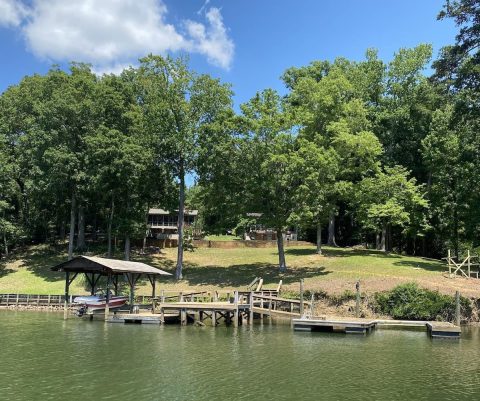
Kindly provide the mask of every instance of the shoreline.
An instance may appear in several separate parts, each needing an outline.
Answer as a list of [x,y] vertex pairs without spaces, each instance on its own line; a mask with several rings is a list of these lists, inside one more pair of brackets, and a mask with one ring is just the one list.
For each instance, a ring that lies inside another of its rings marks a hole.
[[[350,318],[355,318],[353,313],[351,313],[352,306],[344,305],[334,307],[330,306],[328,310],[322,307],[322,305],[316,305],[314,315],[315,317],[326,316],[330,318],[337,318],[341,319]],[[56,312],[60,313],[64,311],[63,305],[59,306],[55,305],[54,306],[32,305],[0,305],[0,311],[31,312]],[[402,319],[394,319],[393,317],[374,313],[369,309],[369,313],[362,313],[366,311],[362,309],[361,319],[375,319],[396,321]],[[463,320],[460,325],[463,327],[480,327],[480,321],[476,321],[472,320],[468,321]],[[79,307],[76,305],[69,304],[69,313],[74,311]],[[449,322],[446,320],[438,320],[438,322]],[[322,303],[319,300],[318,303]],[[418,321],[422,321],[420,318]]]

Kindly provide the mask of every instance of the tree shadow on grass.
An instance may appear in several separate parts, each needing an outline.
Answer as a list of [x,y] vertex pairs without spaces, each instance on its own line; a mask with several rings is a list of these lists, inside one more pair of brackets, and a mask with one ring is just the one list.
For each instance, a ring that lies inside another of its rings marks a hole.
[[[330,257],[343,257],[366,256],[372,256],[381,258],[396,259],[402,258],[401,256],[396,254],[383,252],[381,251],[370,249],[337,248],[330,247],[322,248],[322,252],[323,256]],[[285,250],[286,255],[299,256],[317,255],[316,248],[293,248]]]
[[[267,263],[256,263],[242,264],[227,266],[209,265],[205,266],[189,262],[184,262],[183,275],[183,281],[189,285],[194,286],[242,287],[246,287],[256,277],[263,277],[265,286],[276,286],[281,279],[286,284],[297,282],[302,278],[316,277],[326,275],[331,271],[326,271],[325,267],[298,267],[287,269],[286,273],[280,274],[278,265]],[[173,276],[162,276],[159,281],[162,283],[174,284],[176,281],[174,277],[175,269],[175,261],[164,257],[146,255],[135,259],[169,272]]]
[[423,261],[425,262],[419,261],[412,261],[402,260],[404,261],[399,261],[393,262],[393,265],[398,266],[402,266],[416,268],[429,271],[438,272],[443,272],[447,269],[440,263]]
[[280,274],[277,265],[262,263],[254,263],[250,264],[234,265],[228,267],[210,266],[187,266],[184,270],[184,280],[190,285],[206,286],[211,285],[222,287],[245,287],[256,277],[263,277],[265,286],[278,284],[279,280],[283,280],[283,284],[288,284],[299,281],[302,278],[316,277],[329,274],[330,272],[326,271],[324,267],[297,267],[293,269],[287,269],[286,273]]
[[65,261],[65,256],[53,253],[44,252],[40,253],[36,253],[32,255],[29,255],[23,258],[23,262],[21,268],[25,268],[30,271],[35,275],[39,277],[48,282],[54,282],[58,281],[65,280],[65,272],[53,271],[52,272],[51,268]]
[[0,264],[0,278],[1,278],[8,275],[9,274],[14,272],[14,270],[6,267],[6,261],[1,261]]
[[[265,286],[273,287],[281,280],[286,284],[297,282],[302,278],[318,277],[332,273],[323,267],[298,267],[287,269],[287,273],[279,274],[278,265],[267,263],[255,263],[234,265],[226,267],[214,265],[202,266],[194,263],[184,262],[183,281],[186,285],[196,286],[245,287],[256,277],[263,277]],[[66,260],[66,254],[59,254],[51,250],[47,249],[42,251],[30,252],[20,258],[23,262],[22,267],[27,269],[37,276],[48,282],[63,281],[65,277],[64,273],[52,271],[52,267]],[[158,284],[176,284],[174,275],[175,269],[175,261],[165,257],[158,257],[158,255],[135,255],[134,260],[145,263],[171,273],[173,276],[161,276]],[[85,289],[89,291],[88,284],[83,275],[79,275],[75,280],[79,280]],[[148,280],[143,277],[137,285],[149,284]],[[103,276],[98,287],[105,286]]]

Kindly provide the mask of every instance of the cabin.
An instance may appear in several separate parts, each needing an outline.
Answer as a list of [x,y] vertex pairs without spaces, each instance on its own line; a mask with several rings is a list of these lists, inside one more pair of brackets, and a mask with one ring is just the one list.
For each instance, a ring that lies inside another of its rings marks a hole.
[[[150,244],[163,247],[170,247],[178,245],[178,211],[170,211],[159,208],[151,208],[149,210],[147,224],[148,228],[147,239]],[[184,210],[184,230],[192,230],[194,235],[200,231],[197,226],[198,210]]]
[[[258,223],[262,215],[261,213],[247,213],[247,216],[255,221],[255,223],[248,226],[244,234],[244,240],[255,240],[268,241],[277,240],[277,234],[275,230],[264,225]],[[284,240],[289,241],[296,241],[298,237],[296,229],[292,227],[284,233]]]

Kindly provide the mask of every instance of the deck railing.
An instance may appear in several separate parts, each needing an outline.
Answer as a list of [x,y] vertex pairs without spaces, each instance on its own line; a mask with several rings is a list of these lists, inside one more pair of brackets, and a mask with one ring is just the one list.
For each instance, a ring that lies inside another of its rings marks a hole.
[[[63,306],[65,299],[65,295],[50,295],[28,294],[0,294],[0,306],[26,306],[30,305],[35,306]],[[69,303],[72,303],[72,300],[78,295],[69,295]]]

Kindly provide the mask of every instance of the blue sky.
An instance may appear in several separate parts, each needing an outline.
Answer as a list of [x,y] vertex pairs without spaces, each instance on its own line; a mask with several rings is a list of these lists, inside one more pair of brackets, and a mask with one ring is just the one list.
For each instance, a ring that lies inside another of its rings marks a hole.
[[191,65],[198,72],[209,73],[233,85],[236,105],[249,99],[259,90],[270,87],[283,91],[283,85],[279,78],[285,69],[291,66],[300,66],[319,59],[331,60],[339,56],[357,60],[362,59],[366,49],[370,47],[378,48],[381,58],[388,61],[400,47],[412,47],[420,43],[433,43],[435,56],[443,45],[453,43],[456,29],[451,21],[437,21],[436,17],[444,1],[428,0],[336,0],[209,0],[124,0],[120,1],[108,0],[97,1],[91,0],[0,0],[0,43],[2,54],[0,69],[0,91],[17,82],[24,76],[36,73],[45,73],[54,62],[63,65],[70,60],[91,62],[97,72],[120,70],[125,65],[134,64],[138,57],[149,52],[178,54],[180,52],[189,53]]

